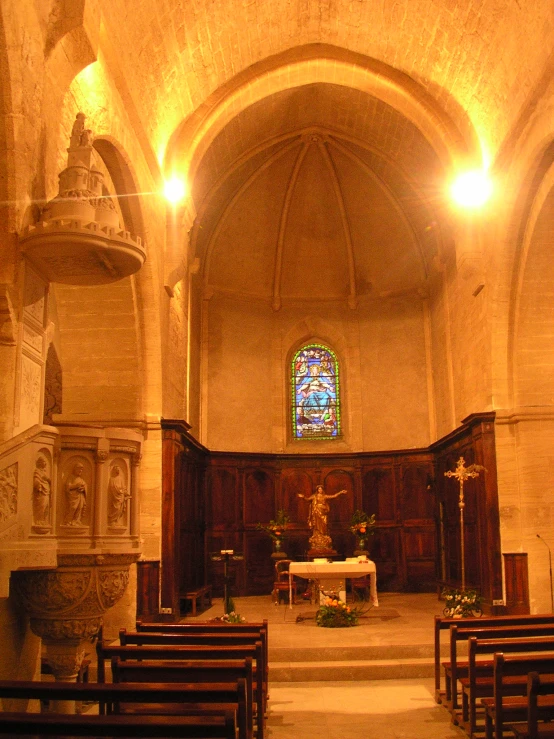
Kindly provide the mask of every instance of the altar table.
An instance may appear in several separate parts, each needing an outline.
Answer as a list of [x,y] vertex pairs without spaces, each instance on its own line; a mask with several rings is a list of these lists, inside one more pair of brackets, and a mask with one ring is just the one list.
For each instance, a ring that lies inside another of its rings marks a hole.
[[332,586],[342,582],[343,586],[335,590],[345,592],[345,579],[361,578],[369,574],[370,582],[370,601],[374,606],[378,606],[378,601],[376,583],[376,567],[374,561],[368,560],[363,562],[356,561],[352,562],[342,561],[321,563],[317,562],[291,562],[289,566],[289,604],[292,609],[292,577],[297,576],[312,580],[323,581],[325,589],[332,590]]

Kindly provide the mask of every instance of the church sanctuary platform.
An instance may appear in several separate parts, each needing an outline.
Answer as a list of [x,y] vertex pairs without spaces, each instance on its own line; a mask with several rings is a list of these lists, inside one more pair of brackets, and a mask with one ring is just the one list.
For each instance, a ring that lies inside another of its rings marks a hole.
[[[251,622],[267,618],[269,624],[270,686],[268,733],[270,739],[288,739],[295,736],[304,739],[457,739],[468,736],[460,728],[452,724],[448,712],[433,700],[433,616],[442,612],[444,605],[434,594],[379,593],[379,607],[369,607],[358,626],[349,628],[323,628],[315,625],[316,606],[304,601],[290,608],[288,604],[273,605],[270,596],[234,597],[235,610]],[[223,602],[216,598],[211,609],[194,618],[186,617],[186,621],[202,621],[222,614]]]
[[[325,628],[315,625],[316,606],[308,601],[297,602],[292,608],[287,604],[274,605],[269,596],[234,597],[235,610],[249,621],[269,620],[269,682],[378,680],[417,678],[431,678],[433,674],[433,617],[441,613],[444,605],[434,594],[379,593],[379,607],[373,607],[366,601],[362,605],[366,611],[355,628]],[[215,599],[211,608],[195,618],[187,617],[184,621],[207,620],[223,613],[222,599]]]

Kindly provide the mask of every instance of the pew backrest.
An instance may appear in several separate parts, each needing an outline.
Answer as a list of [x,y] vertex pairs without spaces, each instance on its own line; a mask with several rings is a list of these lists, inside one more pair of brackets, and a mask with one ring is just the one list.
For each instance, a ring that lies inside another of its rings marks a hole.
[[[498,616],[487,616],[471,618],[464,618],[463,622],[466,628],[474,626],[488,627],[542,624],[550,624],[554,625],[554,614],[538,614],[530,615],[524,614],[522,615]],[[435,616],[434,623],[434,661],[435,687],[436,699],[440,700],[441,671],[440,667],[441,657],[441,634],[446,631],[449,631],[451,625],[460,625],[460,620],[447,617]]]

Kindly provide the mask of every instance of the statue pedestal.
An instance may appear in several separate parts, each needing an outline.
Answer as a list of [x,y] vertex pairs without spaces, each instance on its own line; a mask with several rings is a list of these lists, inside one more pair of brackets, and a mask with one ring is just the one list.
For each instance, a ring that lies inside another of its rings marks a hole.
[[322,558],[332,558],[337,555],[337,551],[331,548],[313,548],[307,551],[307,555],[309,559]]

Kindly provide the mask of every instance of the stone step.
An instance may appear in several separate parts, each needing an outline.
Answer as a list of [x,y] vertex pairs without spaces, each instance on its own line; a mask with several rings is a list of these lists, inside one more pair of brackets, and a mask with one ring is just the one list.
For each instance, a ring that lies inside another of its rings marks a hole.
[[400,679],[425,678],[434,677],[434,662],[432,658],[410,658],[401,659],[359,659],[349,662],[345,660],[335,661],[300,661],[274,662],[270,660],[269,667],[269,682],[345,681]]
[[[361,660],[387,660],[432,659],[434,655],[434,648],[432,644],[400,645],[365,645],[356,646],[308,647],[293,648],[281,647],[269,647],[269,662],[316,662],[325,661],[340,662],[344,661],[353,662]],[[446,656],[449,652],[446,644],[441,650],[442,656]]]

